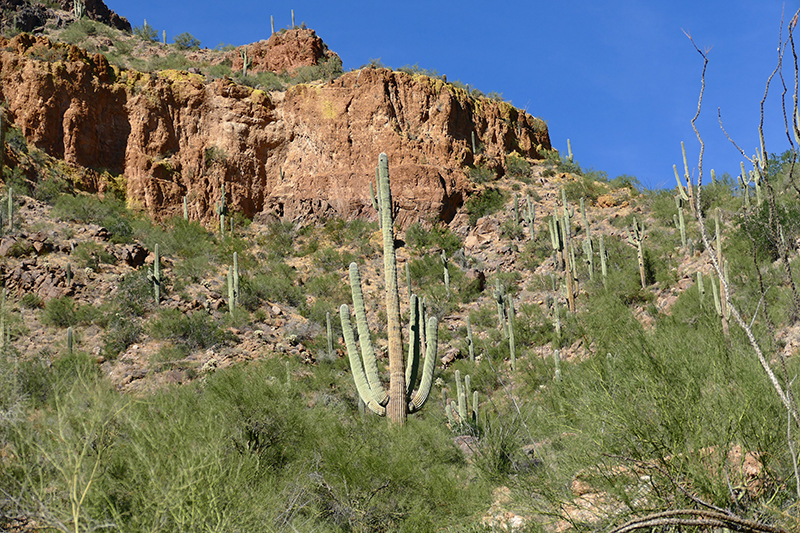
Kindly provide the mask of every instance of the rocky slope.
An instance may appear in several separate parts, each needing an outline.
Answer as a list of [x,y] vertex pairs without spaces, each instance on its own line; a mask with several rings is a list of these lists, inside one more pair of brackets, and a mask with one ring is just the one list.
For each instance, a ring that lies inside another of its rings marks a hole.
[[[502,170],[506,152],[517,151],[522,157],[535,158],[551,145],[545,123],[505,103],[472,96],[440,80],[381,69],[356,70],[328,82],[294,86],[285,91],[266,92],[237,84],[226,78],[212,79],[185,71],[137,72],[111,66],[104,56],[24,33],[10,40],[0,40],[0,97],[8,102],[6,115],[34,145],[69,163],[125,176],[128,200],[159,217],[176,213],[187,195],[191,218],[209,221],[225,184],[228,207],[251,217],[263,212],[294,221],[333,216],[348,218],[364,215],[378,152],[387,152],[393,164],[401,226],[413,220],[451,219],[470,189],[465,176],[469,166],[482,165]],[[289,41],[316,39],[312,32],[300,30],[273,37],[264,46],[281,46],[279,57],[286,57]],[[88,191],[105,186],[100,182],[85,184]],[[481,155],[472,152],[474,134]]]

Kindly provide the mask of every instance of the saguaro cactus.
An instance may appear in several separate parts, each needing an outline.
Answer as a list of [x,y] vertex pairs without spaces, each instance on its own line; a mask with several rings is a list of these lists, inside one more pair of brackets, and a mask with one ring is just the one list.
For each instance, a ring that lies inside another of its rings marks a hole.
[[348,305],[344,304],[339,308],[345,342],[355,383],[360,397],[374,413],[387,416],[393,423],[403,424],[408,414],[419,410],[427,399],[431,389],[438,339],[438,321],[433,316],[427,322],[426,351],[420,386],[415,393],[411,393],[418,377],[421,347],[422,311],[419,299],[412,295],[410,309],[410,329],[407,367],[404,363],[397,275],[397,263],[395,253],[391,193],[389,179],[388,156],[382,153],[379,158],[379,177],[380,213],[384,250],[385,291],[389,364],[389,390],[388,395],[378,378],[377,363],[368,328],[359,271],[355,263],[350,264],[350,282],[361,348],[360,357],[355,342]]
[[220,224],[220,236],[224,238],[225,230],[225,218],[228,211],[227,208],[226,201],[225,184],[223,183],[220,197],[217,206],[217,212],[219,216]]
[[243,63],[242,73],[243,77],[247,77],[247,71],[248,67],[253,63],[248,57],[247,50],[246,46],[240,50],[240,55],[242,59]]
[[644,260],[643,248],[642,244],[645,237],[645,228],[644,224],[639,225],[639,224],[634,216],[628,236],[627,242],[629,244],[637,249],[637,256],[639,268],[641,285],[643,289],[646,288],[646,276]]
[[152,281],[154,290],[154,296],[156,305],[160,304],[162,277],[160,262],[159,245],[156,243],[154,251],[154,260],[152,269],[149,273],[150,280]]
[[[446,413],[452,428],[462,428],[466,425],[477,426],[479,418],[478,404],[479,396],[478,391],[471,391],[471,379],[469,375],[465,376],[462,385],[460,370],[455,370],[455,376],[457,391],[457,408],[453,407],[453,402],[445,405]],[[470,399],[472,404],[470,409],[468,403]]]

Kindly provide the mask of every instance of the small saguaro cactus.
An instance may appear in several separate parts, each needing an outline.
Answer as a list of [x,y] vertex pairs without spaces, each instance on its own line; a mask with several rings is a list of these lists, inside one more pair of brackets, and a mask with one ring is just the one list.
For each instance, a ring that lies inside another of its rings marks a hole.
[[601,261],[601,270],[603,286],[606,287],[607,283],[607,252],[605,247],[603,235],[601,234],[599,237],[599,253]]
[[243,63],[242,72],[243,77],[247,77],[247,71],[248,67],[252,64],[252,60],[248,58],[247,49],[245,45],[240,51],[240,55],[242,59]]
[[185,195],[184,194],[182,203],[183,211],[183,219],[187,221],[189,220],[188,211],[187,196]]
[[273,35],[275,34],[274,23],[274,16],[271,15],[270,17],[271,27],[271,35]]
[[686,228],[685,224],[684,211],[683,207],[684,201],[680,195],[676,195],[675,199],[677,210],[677,215],[675,220],[676,225],[680,231],[681,245],[684,250],[688,250],[687,243]]
[[7,215],[8,219],[7,223],[9,232],[13,230],[13,214],[14,210],[13,197],[13,191],[11,187],[8,187],[7,200]]
[[238,303],[239,297],[239,277],[238,256],[237,252],[233,252],[233,265],[229,267],[227,275],[228,297],[229,310],[232,315]]
[[498,323],[502,331],[504,340],[508,338],[508,331],[505,316],[505,289],[501,283],[499,278],[495,278],[495,287],[493,291],[493,296],[496,302],[498,317]]
[[389,370],[389,389],[388,394],[379,379],[375,354],[371,341],[358,267],[354,262],[350,266],[350,283],[361,351],[360,356],[355,340],[348,306],[344,303],[340,308],[340,317],[351,369],[359,396],[375,414],[387,416],[393,423],[403,424],[408,414],[420,410],[428,398],[432,386],[438,339],[438,320],[434,317],[428,319],[425,340],[426,350],[419,388],[412,393],[418,378],[421,357],[422,335],[422,305],[417,297],[412,296],[410,306],[410,329],[407,366],[405,363],[402,340],[392,209],[393,205],[389,180],[388,156],[383,152],[379,158],[379,181],[380,213],[383,242]]
[[162,280],[162,275],[160,262],[159,245],[156,243],[154,250],[154,260],[152,269],[149,273],[149,277],[153,284],[155,301],[156,305],[160,304]]
[[228,211],[226,203],[226,199],[225,184],[222,184],[221,194],[217,204],[217,213],[219,217],[220,223],[220,236],[224,237],[225,231],[225,218]]
[[646,288],[646,276],[644,259],[643,248],[642,244],[645,237],[645,228],[644,224],[639,225],[639,224],[634,216],[628,236],[627,242],[629,244],[637,249],[637,257],[638,261],[641,285],[643,289]]
[[475,362],[474,340],[472,331],[471,322],[468,314],[466,317],[466,325],[468,346],[469,358],[471,362]]
[[527,210],[524,215],[525,221],[529,229],[530,237],[531,241],[535,240],[535,229],[534,225],[535,219],[535,207],[530,197],[531,196],[526,196],[526,200]]
[[561,360],[560,353],[558,349],[553,351],[554,368],[555,366],[554,373],[554,378],[553,378],[555,382],[562,382],[561,365]]
[[696,208],[694,198],[693,189],[689,172],[684,142],[682,140],[681,144],[684,167],[684,178],[686,182],[686,186],[683,185],[679,176],[676,165],[673,165],[673,167],[677,183],[677,189],[678,193],[683,200],[689,203],[691,211],[694,215]]
[[3,175],[4,157],[5,147],[5,137],[6,121],[4,112],[3,108],[0,108],[0,177],[4,176]]
[[[452,429],[462,429],[466,426],[476,427],[478,425],[479,415],[478,404],[479,396],[478,391],[471,391],[471,379],[469,375],[466,375],[462,383],[460,371],[456,369],[455,374],[457,393],[456,402],[446,403],[445,406],[446,413]],[[471,409],[468,404],[471,399]],[[452,405],[457,403],[457,408]]]
[[67,352],[68,356],[73,354],[74,338],[73,328],[71,326],[67,328],[67,337],[66,342],[67,348]]
[[443,279],[445,287],[446,293],[449,298],[450,292],[450,279],[448,267],[448,261],[445,250],[442,250],[441,255],[441,261],[443,265]]
[[705,295],[706,293],[704,283],[702,271],[698,271],[696,277],[697,281],[696,283],[698,291],[700,304],[702,308],[704,301]]
[[73,12],[77,20],[83,17],[85,10],[85,3],[81,0],[74,0],[73,5]]
[[326,312],[326,330],[327,350],[327,354],[329,358],[333,358],[334,353],[333,346],[333,336],[330,312]]
[[513,299],[511,295],[506,295],[505,300],[505,310],[509,345],[511,369],[516,371],[516,354],[515,331],[515,312],[513,303]]

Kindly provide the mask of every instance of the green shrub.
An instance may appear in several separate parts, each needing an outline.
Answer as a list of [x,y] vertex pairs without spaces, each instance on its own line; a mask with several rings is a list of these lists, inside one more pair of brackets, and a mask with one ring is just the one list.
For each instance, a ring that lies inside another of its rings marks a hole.
[[431,225],[430,229],[425,229],[420,223],[414,222],[406,231],[405,238],[407,246],[408,245],[417,251],[421,252],[433,247],[438,247],[445,251],[449,257],[462,247],[462,242],[461,238],[450,230],[449,226],[441,224],[435,224]]
[[181,50],[198,49],[200,48],[201,42],[188,32],[185,32],[178,35],[174,38],[174,44]]
[[517,179],[521,179],[530,177],[531,171],[531,164],[525,159],[515,154],[507,156],[506,160],[507,172],[510,177]]
[[185,345],[191,349],[203,349],[233,340],[232,334],[223,330],[213,317],[203,311],[197,311],[189,315],[184,315],[181,311],[174,309],[167,309],[159,312],[157,316],[150,323],[150,332],[153,337],[159,339],[171,340],[176,343]]
[[127,209],[124,202],[113,198],[100,199],[91,195],[78,195],[74,196],[66,194],[59,197],[53,208],[54,215],[63,220],[87,224],[97,224],[107,229],[111,235],[111,242],[118,243],[132,242],[134,216]]
[[99,312],[96,308],[90,305],[77,305],[73,299],[69,297],[62,297],[47,301],[44,306],[42,313],[42,323],[62,328],[79,325],[89,324],[99,317]]
[[320,58],[316,65],[300,67],[295,70],[289,81],[293,85],[312,82],[318,80],[324,80],[329,81],[340,76],[343,72],[341,59],[337,56],[333,56],[329,58]]
[[43,307],[43,300],[37,295],[33,293],[26,293],[19,301],[20,306],[29,309],[37,309]]
[[145,19],[143,26],[135,26],[132,30],[134,35],[146,42],[158,42],[158,32],[155,28],[148,24]]
[[469,217],[469,223],[474,226],[479,218],[492,214],[500,210],[503,206],[506,200],[504,193],[498,189],[493,188],[489,188],[472,195],[465,203],[465,207]]
[[483,167],[474,167],[469,170],[469,175],[470,179],[473,183],[480,184],[484,184],[493,181],[497,178],[496,173],[490,169]]
[[72,254],[76,259],[80,268],[89,268],[94,271],[98,271],[100,263],[107,264],[114,264],[117,260],[113,255],[106,251],[105,247],[93,241],[81,242],[76,246]]

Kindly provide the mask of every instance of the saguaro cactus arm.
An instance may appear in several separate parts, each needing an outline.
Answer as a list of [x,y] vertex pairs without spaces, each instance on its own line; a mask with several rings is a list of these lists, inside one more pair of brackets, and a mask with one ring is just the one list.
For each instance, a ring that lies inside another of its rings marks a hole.
[[[372,397],[380,406],[385,406],[388,401],[388,395],[381,383],[379,378],[375,353],[372,344],[366,316],[366,312],[361,285],[360,275],[357,264],[353,262],[349,268],[351,290],[359,337],[359,342],[364,363],[363,367],[366,373]],[[362,396],[366,403],[368,398]],[[347,329],[343,321],[343,328]]]
[[433,381],[433,376],[437,350],[438,338],[438,322],[435,317],[431,317],[428,321],[427,326],[427,334],[426,341],[427,347],[422,375],[422,380],[417,390],[411,396],[409,404],[409,413],[413,413],[419,410],[425,403],[430,393]]
[[[340,308],[340,317],[342,324],[343,336],[348,354],[351,369],[359,396],[365,403],[369,409],[380,416],[384,416],[386,412],[385,408],[376,401],[374,392],[370,386],[364,366],[357,350],[350,318],[350,311],[348,305],[344,304]],[[369,360],[365,357],[365,361]]]

